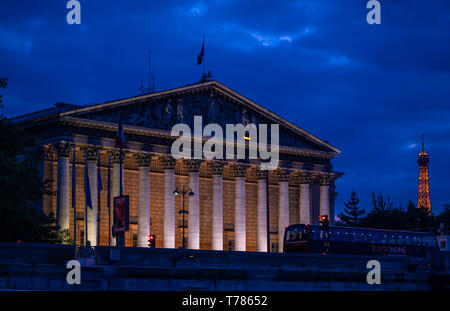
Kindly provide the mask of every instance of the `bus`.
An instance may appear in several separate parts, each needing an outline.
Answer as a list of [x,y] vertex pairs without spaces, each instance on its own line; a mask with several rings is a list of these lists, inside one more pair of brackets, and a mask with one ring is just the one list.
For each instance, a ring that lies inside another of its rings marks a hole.
[[284,238],[283,251],[287,253],[309,253],[370,255],[393,256],[404,256],[425,257],[432,252],[439,251],[439,247],[435,235],[430,233],[379,229],[340,227],[330,227],[326,228],[319,225],[295,224],[286,227]]

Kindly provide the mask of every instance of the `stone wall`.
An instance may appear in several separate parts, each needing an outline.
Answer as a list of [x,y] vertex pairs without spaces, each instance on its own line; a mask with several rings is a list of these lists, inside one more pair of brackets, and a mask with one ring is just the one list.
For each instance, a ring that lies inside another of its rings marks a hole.
[[[430,259],[380,256],[376,257],[365,257],[346,255],[289,254],[244,252],[195,251],[167,249],[127,248],[120,250],[120,260],[111,260],[111,248],[99,247],[96,252],[97,266],[82,267],[81,273],[82,285],[69,286],[65,281],[68,270],[64,265],[74,257],[73,247],[60,245],[0,243],[0,289],[22,289],[45,290],[49,289],[68,290],[86,289],[97,290],[183,290],[190,289],[213,290],[446,290],[450,289],[449,259],[450,254],[442,252]],[[367,272],[366,263],[373,258],[381,262],[381,285],[368,285],[366,281]],[[176,267],[172,267],[177,258]]]

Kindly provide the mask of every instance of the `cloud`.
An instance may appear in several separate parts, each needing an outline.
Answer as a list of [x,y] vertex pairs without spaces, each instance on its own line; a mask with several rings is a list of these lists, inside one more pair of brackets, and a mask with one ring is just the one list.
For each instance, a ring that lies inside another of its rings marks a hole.
[[206,6],[204,4],[200,3],[197,4],[191,7],[190,11],[189,9],[189,14],[194,15],[202,15],[204,14],[206,10]]
[[23,53],[28,54],[31,50],[33,46],[33,40],[13,30],[8,30],[0,27],[0,45],[2,49],[7,50],[13,52]]
[[286,35],[277,37],[273,36],[265,36],[258,33],[250,33],[251,36],[255,39],[262,45],[267,47],[272,46],[276,46],[283,42],[288,42],[288,43],[292,42],[292,38],[290,36]]
[[206,32],[206,65],[218,80],[276,113],[343,150],[343,154],[333,161],[334,169],[347,173],[337,183],[337,212],[355,188],[364,208],[370,208],[371,191],[381,191],[403,206],[417,195],[417,152],[421,134],[425,132],[427,152],[431,153],[430,172],[433,208],[440,209],[443,203],[450,201],[447,193],[450,165],[447,160],[450,149],[450,105],[450,1],[436,0],[429,6],[418,0],[382,1],[382,25],[367,25],[365,1],[344,0],[300,1],[211,0],[161,1],[82,1],[82,26],[68,26],[65,21],[65,1],[26,1],[2,0],[0,15],[0,75],[10,76],[8,87],[4,92],[5,112],[9,117],[48,107],[59,101],[81,105],[137,95],[141,81],[148,82],[148,49],[152,48],[157,90],[166,89],[198,81],[202,71],[195,63],[202,41],[202,35]]
[[335,65],[345,65],[350,63],[350,60],[346,57],[348,56],[343,55],[341,56],[333,56],[329,58],[328,63],[328,64]]
[[410,144],[407,144],[403,147],[408,150],[415,149],[418,147],[418,144],[412,143],[408,143]]

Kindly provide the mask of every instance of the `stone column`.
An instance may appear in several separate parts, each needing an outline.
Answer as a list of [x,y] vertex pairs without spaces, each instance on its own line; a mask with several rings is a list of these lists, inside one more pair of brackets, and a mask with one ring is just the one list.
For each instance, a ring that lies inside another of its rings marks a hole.
[[300,223],[305,224],[312,224],[311,216],[310,195],[310,187],[312,180],[312,175],[307,172],[301,172],[299,177],[300,189],[299,209]]
[[329,219],[331,218],[330,209],[330,175],[325,173],[319,175],[320,195],[320,215],[327,215]]
[[70,212],[69,201],[70,194],[69,173],[69,165],[70,143],[63,142],[55,145],[56,150],[58,155],[57,190],[57,210],[56,214],[57,220],[57,224],[63,229],[69,229],[69,216]]
[[[53,160],[56,155],[54,148],[50,145],[46,145],[41,147],[40,152],[41,150],[42,160],[38,165],[39,173],[39,178],[41,182],[45,182],[46,179],[48,179],[48,176],[45,176],[45,162],[48,161],[53,161]],[[33,206],[38,213],[43,213],[44,211],[43,205],[44,201],[44,199],[43,201],[44,195],[43,196],[34,202]],[[73,149],[73,145],[71,149],[72,150]],[[70,214],[70,210],[69,208],[69,212]]]
[[[97,219],[98,197],[98,175],[97,166],[98,148],[92,147],[87,147],[87,162],[89,178],[89,183],[91,196],[92,208],[88,208],[88,213],[87,217],[88,225],[88,235],[87,240],[91,242],[91,246],[97,246]],[[86,216],[85,219],[86,222]]]
[[189,177],[189,186],[194,194],[191,196],[189,196],[189,201],[188,206],[189,210],[188,219],[188,240],[187,247],[190,249],[200,249],[200,222],[199,199],[199,169],[201,162],[198,160],[191,159],[193,160],[184,160],[185,167],[188,171]]
[[212,161],[207,163],[212,175],[212,181],[213,185],[212,190],[213,191],[212,198],[212,215],[211,250],[223,250],[223,182],[222,178],[223,168],[223,164],[218,161]]
[[143,153],[137,153],[135,156],[137,160],[139,167],[139,196],[138,219],[138,226],[137,247],[148,247],[148,236],[150,233],[150,180],[149,167],[151,159],[151,155]]
[[257,198],[257,252],[267,252],[267,171],[263,171],[259,170],[258,173],[258,178],[257,185],[258,183]]
[[[112,188],[112,193],[113,197],[119,196],[120,194],[120,155],[118,151],[114,151],[112,154],[112,160],[113,164],[112,171],[112,181],[113,179]],[[125,155],[123,155],[122,168],[122,188],[124,191],[124,161]],[[113,199],[111,202],[112,202],[113,205]]]
[[283,252],[284,236],[285,229],[289,224],[289,175],[290,173],[288,169],[278,169],[278,173],[279,195],[279,211],[278,234],[278,250],[281,254]]
[[[116,238],[112,234],[112,229],[114,221],[114,197],[120,196],[120,153],[115,150],[111,152],[112,168],[111,176],[112,180],[112,184],[111,211],[111,228],[109,229],[111,232],[111,246],[116,246]],[[124,165],[122,165],[122,185],[124,188]]]
[[161,157],[162,165],[164,169],[164,204],[163,237],[163,248],[175,248],[175,203],[173,191],[174,191],[175,171],[174,172],[176,161],[171,157],[166,155]]
[[240,164],[236,164],[232,166],[234,172],[235,178],[235,222],[234,229],[235,247],[235,251],[246,251],[246,208],[245,185],[245,180],[246,166]]
[[334,178],[330,186],[330,226],[334,226],[335,224],[335,218],[334,220],[335,212],[335,199],[337,194],[334,182]]

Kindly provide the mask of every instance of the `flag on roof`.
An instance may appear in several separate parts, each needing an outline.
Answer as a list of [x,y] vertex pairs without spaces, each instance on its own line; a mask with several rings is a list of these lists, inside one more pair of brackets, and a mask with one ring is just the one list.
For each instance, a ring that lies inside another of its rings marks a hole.
[[122,119],[120,116],[118,130],[115,142],[115,147],[121,148],[125,148],[126,143],[124,134],[122,126]]
[[203,36],[203,42],[201,51],[199,55],[198,56],[197,61],[197,65],[198,65],[202,64],[204,56],[205,43],[205,39]]
[[85,205],[89,207],[91,209],[93,209],[91,195],[89,179],[88,165],[87,160],[87,149],[85,152],[85,189],[84,187],[85,193]]

